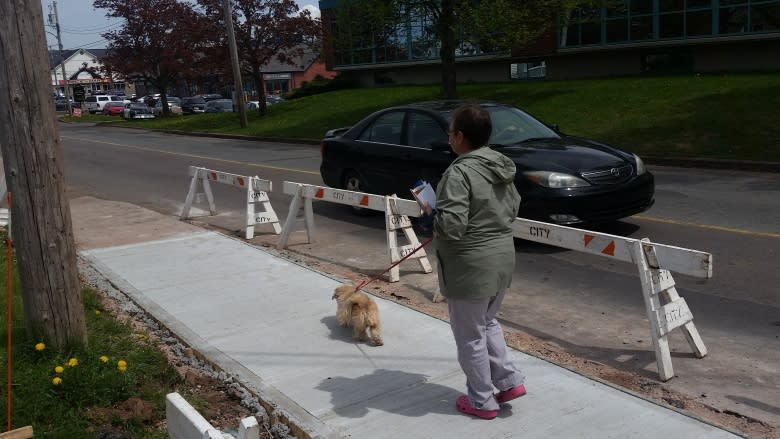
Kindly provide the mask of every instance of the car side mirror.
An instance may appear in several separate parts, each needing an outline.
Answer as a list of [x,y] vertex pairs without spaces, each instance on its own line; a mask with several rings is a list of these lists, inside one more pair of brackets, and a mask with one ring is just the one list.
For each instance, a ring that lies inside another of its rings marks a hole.
[[553,123],[552,128],[556,133],[560,133],[560,129],[558,124],[554,124]]
[[451,151],[451,147],[448,142],[434,141],[435,142],[431,142],[430,146],[432,151],[443,152],[449,152]]

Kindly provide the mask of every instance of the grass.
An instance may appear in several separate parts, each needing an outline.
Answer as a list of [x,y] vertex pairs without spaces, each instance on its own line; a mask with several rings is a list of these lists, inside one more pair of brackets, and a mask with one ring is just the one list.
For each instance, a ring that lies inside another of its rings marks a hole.
[[[165,395],[175,390],[182,380],[163,354],[143,333],[135,333],[129,325],[117,320],[102,308],[98,293],[87,287],[82,292],[89,339],[88,347],[57,351],[47,345],[43,350],[37,350],[35,345],[46,340],[31,339],[25,330],[20,284],[14,261],[13,289],[12,372],[12,429],[32,424],[36,437],[69,438],[97,438],[101,427],[108,424],[127,433],[132,437],[167,438],[167,431],[159,424],[165,417]],[[113,408],[133,396],[153,404],[153,415],[144,417],[132,416],[123,420]],[[2,242],[0,253],[0,276],[7,280],[7,245],[4,230],[0,235]],[[0,429],[5,430],[7,425],[6,378],[3,373],[3,396],[0,402]],[[0,356],[6,371],[7,347],[7,319],[2,320]],[[7,289],[0,300],[3,311],[7,306]],[[120,360],[126,361],[126,371],[120,371],[118,365]],[[67,366],[70,359],[77,359],[78,365]],[[61,383],[54,385],[52,379],[61,378]],[[54,370],[59,365],[63,370],[59,374]]]
[[[769,73],[721,74],[577,80],[458,84],[459,97],[467,99],[485,99],[517,105],[550,124],[558,124],[565,133],[596,139],[645,156],[690,157],[768,161],[780,161],[780,75]],[[423,100],[438,99],[439,85],[395,86],[341,90],[287,101],[269,108],[269,114],[263,119],[254,112],[249,113],[249,126],[242,130],[236,114],[224,113],[129,122],[102,116],[83,117],[82,121],[111,120],[124,124],[153,128],[283,138],[320,139],[327,130],[352,124],[374,111],[388,106]]]

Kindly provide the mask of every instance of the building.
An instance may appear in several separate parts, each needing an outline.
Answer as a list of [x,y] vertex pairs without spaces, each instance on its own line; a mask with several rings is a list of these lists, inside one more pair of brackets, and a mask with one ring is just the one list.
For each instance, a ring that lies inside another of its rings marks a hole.
[[132,84],[126,84],[123,78],[103,72],[100,59],[105,53],[105,49],[76,49],[74,50],[64,50],[62,54],[64,61],[66,79],[62,77],[62,70],[59,51],[50,51],[49,56],[52,86],[56,95],[64,97],[66,83],[69,90],[70,96],[74,96],[74,89],[83,88],[85,95],[96,94],[129,95],[135,93]]
[[[670,73],[761,71],[780,70],[780,0],[623,0],[606,2],[600,7],[578,7],[559,18],[554,30],[530,46],[502,52],[488,52],[462,38],[457,42],[456,57],[457,79],[461,82],[476,82],[539,79],[543,78],[556,79]],[[388,32],[387,27],[366,32],[364,24],[339,23],[336,11],[340,0],[321,0],[319,4],[326,31],[327,63],[334,71],[347,72],[357,81],[365,85],[384,83],[440,83],[439,44],[433,32],[430,17],[409,14],[406,21]],[[349,34],[349,43],[340,45],[338,39]]]
[[299,87],[305,81],[312,81],[317,75],[330,80],[338,74],[328,69],[325,63],[318,54],[311,50],[307,50],[299,57],[294,57],[293,64],[283,63],[274,58],[262,69],[263,73],[263,79],[266,94],[284,93]]

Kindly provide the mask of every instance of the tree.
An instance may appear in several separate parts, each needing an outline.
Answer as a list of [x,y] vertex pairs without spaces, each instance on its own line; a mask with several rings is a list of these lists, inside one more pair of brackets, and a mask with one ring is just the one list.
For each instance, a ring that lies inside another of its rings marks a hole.
[[[377,44],[375,37],[384,33],[376,29],[398,28],[411,18],[424,17],[432,24],[425,30],[436,34],[439,42],[439,55],[441,63],[442,98],[453,99],[457,97],[455,59],[459,44],[467,43],[471,47],[480,47],[483,52],[495,52],[506,51],[531,43],[555,26],[555,13],[560,7],[558,2],[567,0],[389,0],[385,3],[393,5],[379,8],[376,0],[342,0],[337,7],[338,26],[348,28],[339,30],[334,42],[344,45],[345,40],[352,44],[365,36],[368,31],[373,45]],[[346,14],[354,17],[371,16],[373,21],[340,20]]]
[[78,276],[75,249],[69,205],[66,195],[60,143],[54,114],[43,22],[40,2],[16,0],[0,2],[0,57],[3,61],[0,71],[0,140],[8,189],[13,195],[11,214],[14,240],[22,289],[26,327],[32,337],[42,337],[58,348],[64,348],[71,344],[87,344],[87,334]]
[[124,25],[118,29],[101,34],[108,42],[106,56],[101,60],[107,70],[122,74],[127,77],[139,79],[154,86],[160,92],[164,117],[168,116],[167,89],[193,70],[197,57],[205,48],[207,41],[203,31],[207,28],[206,19],[195,11],[189,3],[172,0],[94,0],[94,7],[108,10],[106,16],[125,19]]
[[[292,65],[308,50],[315,48],[320,35],[321,26],[318,19],[312,18],[309,10],[300,10],[294,0],[232,0],[234,18],[232,17],[242,72],[252,77],[258,91],[259,101],[259,111],[261,116],[266,114],[265,92],[263,82],[263,67],[275,58],[280,62]],[[224,23],[224,14],[221,0],[199,0],[207,16],[219,17],[219,21]],[[217,24],[224,28],[225,24]]]

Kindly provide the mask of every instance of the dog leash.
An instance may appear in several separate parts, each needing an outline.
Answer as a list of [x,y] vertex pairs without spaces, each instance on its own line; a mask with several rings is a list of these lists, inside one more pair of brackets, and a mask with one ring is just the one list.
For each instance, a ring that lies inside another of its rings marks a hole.
[[418,247],[398,261],[393,264],[378,275],[366,281],[361,282],[355,289],[355,291],[358,291],[365,286],[374,281],[378,279],[383,275],[396,266],[430,243],[435,238],[431,237],[424,242]]

